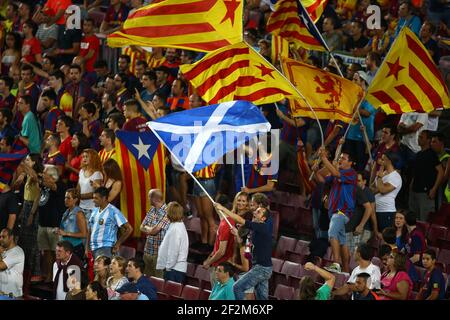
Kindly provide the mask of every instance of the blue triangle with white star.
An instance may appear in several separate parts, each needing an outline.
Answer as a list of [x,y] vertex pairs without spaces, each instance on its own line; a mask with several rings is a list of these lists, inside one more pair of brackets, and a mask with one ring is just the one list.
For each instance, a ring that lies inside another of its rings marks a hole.
[[151,131],[145,132],[136,132],[124,131],[120,130],[116,132],[116,136],[120,142],[124,144],[127,148],[145,169],[149,168],[160,142],[156,136]]

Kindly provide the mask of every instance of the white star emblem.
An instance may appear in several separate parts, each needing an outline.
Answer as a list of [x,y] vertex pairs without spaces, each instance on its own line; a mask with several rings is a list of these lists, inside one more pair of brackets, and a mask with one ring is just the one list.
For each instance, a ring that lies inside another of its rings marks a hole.
[[149,144],[143,144],[143,143],[140,137],[139,138],[139,143],[137,144],[132,144],[134,148],[136,148],[138,151],[138,161],[142,156],[146,156],[149,160],[150,158],[148,153],[148,149],[149,149],[151,145]]

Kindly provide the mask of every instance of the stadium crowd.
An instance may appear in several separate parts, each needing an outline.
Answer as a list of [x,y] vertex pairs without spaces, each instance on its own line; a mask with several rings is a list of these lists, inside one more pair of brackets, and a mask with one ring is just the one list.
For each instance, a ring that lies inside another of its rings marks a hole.
[[[0,81],[0,291],[5,297],[32,299],[38,286],[49,288],[51,300],[152,300],[168,298],[234,300],[271,298],[317,300],[341,299],[376,300],[445,299],[450,262],[450,186],[449,122],[446,110],[438,109],[428,114],[412,113],[387,115],[366,101],[360,107],[362,122],[348,124],[336,119],[318,121],[307,118],[291,118],[287,101],[259,106],[273,128],[282,130],[279,148],[280,172],[270,176],[260,174],[261,168],[270,164],[272,149],[261,150],[256,163],[244,166],[246,184],[243,188],[240,165],[214,164],[194,174],[216,202],[212,203],[185,171],[166,154],[166,192],[155,188],[147,191],[151,206],[138,230],[134,229],[120,210],[120,197],[124,184],[115,149],[117,130],[140,132],[149,130],[146,123],[171,113],[205,106],[204,102],[179,72],[179,65],[199,61],[205,54],[171,48],[153,48],[151,52],[135,46],[121,49],[106,48],[105,36],[119,30],[129,13],[148,3],[141,0],[115,0],[7,1],[0,1],[1,76]],[[450,51],[442,39],[450,37],[450,2],[443,0],[415,1],[379,0],[330,0],[317,25],[331,50],[344,54],[338,63],[346,78],[367,89],[399,31],[405,24],[419,37],[440,69],[446,85],[450,85]],[[244,5],[244,39],[271,63],[271,36],[264,29],[272,8],[269,0],[251,0]],[[290,56],[337,74],[338,70],[327,54],[291,48]],[[380,29],[366,29],[367,7],[371,4],[380,5],[382,14]],[[80,7],[82,22],[79,29],[70,27],[68,8],[72,4]],[[106,61],[104,52],[121,50],[116,61]],[[371,143],[370,156],[361,130],[366,130]],[[350,56],[363,59],[350,63],[345,59]],[[321,146],[320,129],[326,134]],[[142,234],[140,239],[131,235],[136,231]],[[302,158],[306,167],[300,170]]]

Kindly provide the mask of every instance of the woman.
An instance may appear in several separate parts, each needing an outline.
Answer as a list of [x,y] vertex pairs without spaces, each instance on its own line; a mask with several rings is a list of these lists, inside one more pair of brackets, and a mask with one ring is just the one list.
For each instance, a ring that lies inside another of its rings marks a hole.
[[112,260],[108,257],[103,255],[100,255],[95,259],[94,264],[94,272],[95,274],[94,281],[98,281],[102,286],[106,288],[107,287],[106,283],[109,277],[109,272],[111,261]]
[[21,58],[21,54],[22,40],[19,34],[15,32],[7,32],[5,39],[5,49],[2,54],[1,63],[1,74],[7,75],[10,68],[14,65],[19,65],[20,60]]
[[105,175],[104,182],[103,184],[93,183],[95,189],[103,185],[109,190],[108,202],[119,208],[120,195],[123,185],[123,179],[120,168],[115,160],[110,158],[111,159],[106,160],[103,166],[104,171]]
[[377,292],[381,300],[406,300],[410,298],[413,287],[413,284],[409,276],[406,271],[406,262],[407,256],[401,253],[391,253],[388,258],[387,263],[388,270],[381,276],[381,283],[382,289]]
[[164,279],[173,281],[183,283],[186,275],[187,267],[187,259],[189,247],[189,243],[188,236],[185,225],[183,221],[184,215],[183,207],[178,202],[169,202],[167,209],[167,216],[170,222],[169,227],[159,248],[156,269],[159,270],[164,270]]
[[28,279],[33,276],[37,281],[40,276],[40,256],[37,244],[38,220],[38,207],[41,194],[40,182],[44,169],[41,156],[38,154],[30,154],[25,159],[23,163],[20,167],[23,171],[17,178],[14,186],[17,187],[23,184],[24,180],[26,179],[24,187],[23,206],[22,211],[18,219],[20,227],[19,238],[18,245],[23,249],[25,256],[24,275],[24,279]]
[[57,232],[62,238],[62,240],[68,240],[74,247],[73,251],[83,262],[85,249],[83,240],[87,238],[87,222],[83,212],[79,206],[80,198],[78,190],[74,188],[66,190],[65,199],[65,204],[67,208],[62,218],[60,227]]
[[108,300],[107,290],[97,281],[94,281],[89,284],[88,285],[86,289],[86,300]]
[[127,260],[120,256],[115,256],[111,261],[110,268],[110,272],[111,276],[107,279],[106,283],[106,287],[108,292],[108,300],[117,300],[120,298],[120,294],[116,292],[122,285],[129,282],[125,275],[126,268],[127,264]]
[[95,206],[93,199],[93,191],[96,189],[92,186],[96,183],[101,184],[104,176],[101,161],[96,151],[92,149],[85,149],[82,153],[81,169],[79,173],[79,178],[77,188],[80,193],[80,207],[83,211],[86,217],[87,222],[88,221],[91,213]]
[[304,266],[305,270],[317,272],[325,281],[325,282],[320,288],[316,290],[315,283],[312,277],[308,276],[304,276],[300,281],[298,299],[301,300],[330,300],[332,290],[334,286],[335,280],[335,276],[331,273],[317,266],[310,262],[307,262]]
[[81,132],[78,132],[73,135],[71,142],[71,144],[74,150],[74,155],[68,164],[66,161],[66,169],[70,172],[69,179],[70,185],[74,187],[78,184],[79,174],[82,158],[82,153],[84,150],[89,148],[89,141],[85,134]]
[[406,216],[404,212],[400,211],[395,214],[394,226],[396,229],[396,243],[398,250],[399,251],[405,253],[406,247],[405,247],[408,242],[408,228],[406,222]]
[[250,209],[250,198],[248,193],[241,191],[236,194],[236,195],[233,201],[233,205],[232,210],[233,213],[237,214],[247,220],[251,220],[253,215]]
[[384,228],[394,225],[394,220],[396,209],[395,200],[402,186],[402,179],[399,173],[395,170],[395,166],[399,159],[396,153],[388,151],[381,157],[380,168],[377,174],[374,191],[375,195],[376,213],[378,226],[378,230],[382,232]]

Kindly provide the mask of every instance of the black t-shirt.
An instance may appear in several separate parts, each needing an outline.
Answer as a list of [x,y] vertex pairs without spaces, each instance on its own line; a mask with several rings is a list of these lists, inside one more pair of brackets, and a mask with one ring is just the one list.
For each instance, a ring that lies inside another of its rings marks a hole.
[[[58,33],[57,45],[58,49],[70,49],[73,47],[73,43],[81,43],[82,33],[80,29],[64,29],[64,31]],[[70,65],[75,55],[62,54],[57,56],[57,58],[59,61],[60,65],[66,64]]]
[[372,291],[370,289],[368,293],[366,296],[364,296],[358,292],[353,292],[353,299],[356,300],[377,300]]
[[417,152],[413,168],[414,175],[414,179],[412,189],[415,192],[424,192],[426,193],[430,191],[434,184],[437,176],[437,172],[436,168],[440,163],[438,157],[434,151],[430,147],[424,151]]
[[364,48],[367,44],[369,40],[366,37],[362,36],[357,40],[356,41],[350,36],[347,41],[345,48],[346,51],[350,51],[357,48]]
[[358,186],[356,189],[356,200],[355,209],[349,221],[345,226],[345,231],[346,233],[353,232],[355,229],[359,224],[360,223],[365,211],[364,204],[369,202],[369,199],[367,197],[365,192]]
[[0,230],[1,230],[7,227],[7,223],[10,215],[14,214],[18,215],[18,208],[17,199],[15,195],[12,191],[9,191],[4,193],[0,193]]
[[272,255],[272,232],[270,224],[267,222],[263,223],[259,223],[246,220],[245,223],[245,227],[253,231],[253,239],[252,237],[254,247],[253,252],[253,259],[255,263],[265,267],[272,267],[271,253]]
[[59,227],[61,222],[62,216],[66,209],[64,201],[66,186],[62,181],[58,181],[56,191],[54,191],[45,187],[41,187],[41,195],[39,207],[39,225],[42,227]]

